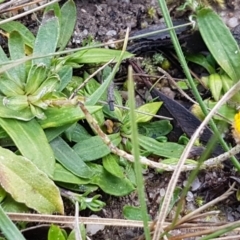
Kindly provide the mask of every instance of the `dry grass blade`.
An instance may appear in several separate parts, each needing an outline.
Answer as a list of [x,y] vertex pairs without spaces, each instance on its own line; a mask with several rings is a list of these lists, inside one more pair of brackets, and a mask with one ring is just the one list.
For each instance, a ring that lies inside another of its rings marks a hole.
[[163,226],[162,228],[163,222],[164,222],[168,212],[169,206],[171,199],[171,197],[173,193],[182,168],[193,145],[197,138],[200,134],[208,122],[212,117],[217,110],[229,99],[239,90],[240,86],[240,82],[239,82],[233,86],[222,98],[215,106],[206,117],[205,119],[193,135],[185,149],[176,167],[176,169],[173,173],[172,177],[169,183],[163,203],[161,209],[159,213],[155,231],[154,233],[153,240],[158,240],[160,236],[163,231]]

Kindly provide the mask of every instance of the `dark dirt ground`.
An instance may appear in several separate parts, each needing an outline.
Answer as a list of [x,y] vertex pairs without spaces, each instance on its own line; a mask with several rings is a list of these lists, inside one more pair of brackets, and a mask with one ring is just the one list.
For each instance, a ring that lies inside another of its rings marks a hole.
[[[132,32],[163,22],[162,16],[156,0],[134,0],[130,1],[126,0],[119,1],[115,0],[75,0],[77,8],[78,18],[72,41],[69,47],[80,46],[87,37],[93,37],[96,41],[105,42],[117,39],[124,36],[124,32],[128,26]],[[216,169],[210,172],[201,172],[195,182],[199,182],[193,186],[195,189],[191,189],[185,201],[185,212],[181,213],[182,217],[187,212],[198,207],[195,202],[196,197],[200,197],[207,202],[217,197],[227,190],[231,181],[229,177],[233,175],[229,170]],[[153,220],[156,216],[160,200],[163,196],[168,184],[171,174],[169,173],[160,174],[150,170],[144,174],[145,180],[147,197],[146,199],[150,215]],[[105,208],[100,212],[94,214],[104,218],[123,218],[122,209],[125,204],[137,206],[138,203],[136,193],[134,192],[128,196],[119,198],[108,196],[103,193],[103,199],[107,204]],[[129,240],[141,234],[143,230],[139,229],[116,227],[105,227],[105,229],[89,237],[93,240],[104,240],[108,239],[121,240]],[[222,204],[215,207],[221,211],[220,217],[215,220],[229,222],[240,219],[240,209],[234,195],[233,195]],[[227,11],[221,11],[221,16],[223,16],[230,27],[233,27],[239,19],[234,16],[238,15],[240,6],[237,0],[229,5]],[[173,17],[183,18],[187,19],[186,14],[180,14],[175,12],[176,6],[174,2],[171,6],[171,13]],[[29,16],[24,19],[27,25],[36,29],[38,22]],[[178,187],[184,187],[189,174],[183,173],[178,182]],[[87,217],[93,213],[87,212],[85,214]],[[153,14],[149,16],[150,9],[152,9]]]

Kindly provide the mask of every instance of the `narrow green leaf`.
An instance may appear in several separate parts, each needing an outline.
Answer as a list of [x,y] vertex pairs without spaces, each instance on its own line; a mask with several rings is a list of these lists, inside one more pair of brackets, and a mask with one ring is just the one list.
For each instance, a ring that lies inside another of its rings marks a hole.
[[215,73],[215,68],[212,66],[204,55],[199,53],[189,54],[186,53],[185,56],[188,61],[195,63],[203,67],[207,70],[209,74],[211,74]]
[[124,178],[124,174],[122,169],[119,165],[118,163],[119,159],[119,157],[117,155],[109,154],[105,156],[104,156],[102,160],[103,162],[103,167],[110,173],[115,176],[119,178]]
[[184,149],[184,146],[179,144],[170,142],[162,143],[159,142],[152,138],[146,137],[142,135],[139,135],[139,144],[143,149],[147,150],[147,151],[157,155],[160,156],[168,158],[179,158],[181,155]]
[[14,153],[6,149],[0,148],[0,180],[1,184],[6,191],[11,194],[14,200],[26,204],[30,208],[34,209],[40,213],[49,213],[58,212],[63,214],[63,203],[60,194],[59,190],[51,180],[47,176],[47,175],[40,170],[30,161],[24,157],[15,155]]
[[20,111],[26,109],[28,107],[29,107],[28,99],[26,95],[16,95],[18,96],[7,97],[3,98],[3,103],[6,107],[16,111]]
[[223,86],[221,76],[219,74],[215,73],[213,75],[212,73],[209,77],[208,85],[213,97],[215,101],[219,101],[219,100],[221,96]]
[[57,90],[61,92],[70,82],[72,79],[73,72],[72,67],[68,66],[63,66],[58,73],[58,74],[60,78],[60,85]]
[[[79,107],[80,106],[64,106],[62,107],[50,107],[46,110],[44,112],[46,116],[46,119],[40,120],[39,121],[40,125],[44,128],[55,127],[64,126],[62,125],[73,123],[81,119],[85,119],[85,116]],[[93,113],[101,109],[101,106],[88,106],[87,108],[90,113]]]
[[202,8],[197,14],[197,21],[199,29],[203,39],[207,46],[209,50],[218,63],[234,82],[238,81],[240,78],[240,54],[238,45],[236,41],[232,35],[229,29],[223,22],[221,18],[212,9],[206,8]]
[[31,212],[30,211],[30,210],[25,204],[17,202],[12,198],[10,194],[7,194],[7,197],[1,205],[5,212],[23,213]]
[[[110,148],[107,146],[99,136],[95,136],[88,139],[81,141],[74,145],[73,149],[83,160],[84,161],[91,161],[102,158],[103,157],[107,155],[111,152]],[[120,134],[113,134],[108,136],[111,140],[114,145],[117,146],[121,141],[121,137],[118,135]],[[94,151],[92,150],[93,148],[94,150]]]
[[[34,46],[33,52],[33,56],[39,56],[48,54],[53,53],[55,52],[59,35],[59,23],[57,18],[51,15],[53,13],[51,12],[45,14],[40,27],[38,31]],[[33,64],[37,64],[42,63],[46,65],[48,67],[50,66],[51,60],[52,57],[45,57],[43,58],[39,58],[32,61]]]
[[32,65],[27,77],[25,89],[26,94],[31,94],[36,91],[43,81],[46,79],[47,75],[47,68],[45,64],[39,63],[41,64],[34,64]]
[[142,122],[146,122],[150,121],[153,117],[154,116],[146,115],[147,113],[148,113],[153,115],[157,113],[162,104],[162,102],[151,102],[153,103],[148,103],[141,106],[137,109],[138,111],[146,113],[146,114],[143,114],[136,112],[136,122],[138,123]]
[[[57,163],[56,162],[53,178],[53,180],[59,182],[74,184],[81,185],[89,184],[91,181],[90,179],[86,179],[80,178],[75,175],[66,169],[61,165]],[[94,172],[92,169],[92,173]]]
[[[10,54],[11,60],[17,60],[22,58],[25,57],[25,46],[23,38],[19,32],[18,31],[14,31],[10,33],[9,37],[8,46]],[[14,81],[18,83],[21,87],[23,83],[24,83],[26,79],[26,75],[25,64],[21,64],[11,69],[13,75],[13,71],[15,75]]]
[[[114,58],[114,62],[118,61],[120,57],[121,53],[121,51],[117,50],[106,49],[102,48],[90,48],[92,49],[82,50],[81,50],[73,54],[68,57],[68,61],[73,61],[79,64],[102,63],[108,62],[109,61]],[[126,59],[131,57],[135,55],[125,52],[123,55],[123,59]]]
[[82,178],[91,178],[93,174],[91,170],[76,152],[60,137],[58,137],[51,141],[50,144],[53,150],[55,157],[63,166],[74,174]]
[[75,4],[73,0],[68,0],[61,8],[61,12],[60,31],[60,35],[58,43],[58,46],[61,48],[58,50],[64,50],[64,49],[69,41],[73,33],[77,17],[77,13]]
[[34,44],[35,38],[31,31],[25,26],[21,23],[16,21],[10,21],[12,22],[5,23],[0,25],[0,28],[7,32],[8,33],[12,33],[10,32],[16,31],[20,33],[24,40],[25,44],[32,48]]
[[6,214],[0,205],[0,228],[3,234],[6,238],[10,240],[12,239],[25,240],[25,239],[21,233],[16,226],[10,219]]
[[49,176],[53,176],[54,169],[55,159],[51,148],[48,143],[47,139],[41,127],[35,119],[33,119],[29,122],[25,122],[13,119],[6,119],[0,118],[0,123],[1,127],[5,130],[12,139],[18,148],[22,155],[30,160],[41,170]]

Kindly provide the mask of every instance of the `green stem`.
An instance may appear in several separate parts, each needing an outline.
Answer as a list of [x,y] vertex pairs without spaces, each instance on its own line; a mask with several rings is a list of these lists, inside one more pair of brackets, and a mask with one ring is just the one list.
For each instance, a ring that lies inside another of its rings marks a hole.
[[[195,98],[199,104],[201,108],[203,113],[206,115],[208,114],[207,108],[204,103],[195,85],[190,72],[186,61],[179,42],[176,34],[174,30],[170,30],[170,34],[172,42],[180,62],[189,84],[193,92]],[[172,21],[166,4],[164,0],[158,0],[164,19],[168,28],[174,27],[173,26]],[[221,136],[220,131],[219,133],[218,129],[213,120],[209,121],[210,126],[214,133],[217,137],[219,139],[220,143],[225,151],[229,151],[229,147],[228,146]],[[240,171],[240,164],[235,157],[232,157],[231,160],[233,164],[238,171]]]

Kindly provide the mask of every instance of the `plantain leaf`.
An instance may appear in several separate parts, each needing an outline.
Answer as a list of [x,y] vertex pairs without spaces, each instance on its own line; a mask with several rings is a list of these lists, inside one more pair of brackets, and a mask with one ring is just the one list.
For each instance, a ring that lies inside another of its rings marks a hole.
[[11,32],[15,31],[19,32],[22,37],[24,40],[25,44],[32,48],[34,44],[35,38],[31,31],[25,26],[19,22],[15,21],[12,21],[7,23],[1,24],[0,23],[0,28],[4,30],[5,31],[10,34]]
[[117,155],[109,154],[105,156],[104,156],[102,160],[103,162],[103,167],[110,173],[115,176],[119,178],[124,178],[124,174],[122,169],[119,165],[118,163],[119,159],[119,157]]
[[[38,31],[34,46],[33,55],[34,56],[39,56],[47,54],[54,53],[56,49],[58,39],[59,35],[59,25],[58,18],[55,17],[50,14],[54,13],[51,11],[47,13],[46,13],[43,18],[42,23]],[[32,63],[35,64],[43,63],[44,64],[48,67],[50,66],[52,57],[46,57],[42,58],[38,58],[33,60]]]
[[219,101],[219,100],[221,96],[223,85],[222,80],[220,75],[216,73],[209,75],[208,85],[213,97],[215,101]]
[[3,118],[11,118],[20,120],[24,121],[28,121],[34,118],[34,116],[29,108],[27,108],[20,110],[16,111],[6,107],[3,103],[4,102],[3,99],[5,98],[1,97],[0,98],[0,117]]
[[[62,107],[50,107],[46,110],[44,112],[46,116],[46,119],[40,120],[39,121],[40,125],[44,128],[55,127],[64,126],[62,125],[73,123],[81,119],[85,119],[85,116],[81,110],[78,106],[64,106]],[[101,106],[88,106],[87,108],[90,113],[94,113],[102,108]]]
[[73,0],[70,0],[66,2],[61,8],[60,35],[58,42],[59,49],[60,51],[64,49],[69,41],[71,37],[74,30],[75,25],[77,17],[77,13],[75,4]]
[[47,139],[41,127],[38,122],[34,119],[28,122],[25,122],[14,119],[6,119],[0,118],[0,123],[1,127],[5,130],[12,139],[18,148],[22,155],[30,160],[41,170],[49,176],[52,176],[54,171],[55,159],[51,148],[48,143]]
[[240,78],[240,54],[238,45],[236,41],[232,35],[230,31],[217,14],[212,9],[204,8],[197,12],[197,21],[201,35],[209,50],[217,62],[222,68],[229,76],[234,82],[238,81]]
[[55,138],[50,144],[52,148],[56,159],[67,169],[77,176],[81,177],[82,178],[90,178],[93,176],[93,172],[91,170],[76,152],[60,137]]
[[[25,57],[25,46],[23,38],[18,31],[14,31],[10,33],[9,37],[8,46],[10,54],[11,60],[17,60],[21,58]],[[26,75],[25,64],[23,63],[11,69],[12,74],[16,75],[15,76],[14,81],[16,82],[22,87],[24,82],[25,82]]]
[[[154,117],[150,115],[147,115],[147,113],[149,113],[153,115],[157,113],[162,104],[162,102],[151,102],[153,103],[148,103],[141,106],[137,109],[139,111],[144,113],[138,113],[137,111],[136,116],[136,122],[138,123],[143,122],[147,122],[149,121]],[[144,114],[145,112],[146,114]]]
[[63,214],[63,203],[60,195],[59,190],[51,180],[47,176],[47,175],[40,170],[30,161],[22,156],[18,156],[6,149],[0,147],[0,180],[1,184],[6,191],[11,194],[14,200],[26,204],[30,208],[34,209],[40,213],[49,213],[58,212]]
[[2,77],[4,78],[0,78],[0,90],[2,93],[4,95],[8,97],[19,95],[24,95],[24,93],[23,89],[22,89],[20,84],[15,81],[11,79],[6,78]]
[[156,140],[152,138],[146,137],[142,135],[139,134],[139,145],[144,149],[156,155],[168,158],[179,158],[181,155],[184,149],[184,146],[176,143],[169,142],[161,143]]

